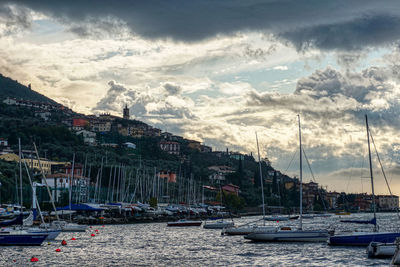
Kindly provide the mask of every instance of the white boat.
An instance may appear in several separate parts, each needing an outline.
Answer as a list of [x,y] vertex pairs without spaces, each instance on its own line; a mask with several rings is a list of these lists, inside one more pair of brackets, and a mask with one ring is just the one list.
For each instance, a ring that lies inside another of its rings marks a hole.
[[396,249],[393,257],[391,261],[391,266],[396,265],[400,265],[400,239],[398,238],[397,238],[395,243],[396,245]]
[[300,198],[300,209],[299,224],[300,224],[298,229],[294,229],[291,227],[277,227],[273,230],[257,229],[252,233],[245,236],[245,238],[250,240],[260,242],[260,241],[269,242],[322,242],[327,240],[330,235],[328,231],[324,229],[312,230],[303,230],[302,225],[303,209],[302,200],[303,196],[302,191],[302,154],[301,134],[300,117],[298,114],[299,131],[300,163],[300,188],[299,192]]
[[231,222],[220,220],[219,221],[213,222],[205,222],[205,224],[203,226],[204,229],[222,229],[232,227],[234,226],[234,222],[233,221]]
[[367,253],[369,258],[390,258],[394,256],[396,249],[396,243],[384,243],[376,242],[372,242],[368,245],[367,249]]
[[[69,223],[65,221],[54,221],[51,223],[46,225],[47,228],[50,229],[55,229],[60,230],[63,232],[84,232],[87,230],[88,226],[86,225],[81,225],[74,223]],[[43,226],[45,225],[41,225],[41,228],[45,227]]]
[[221,233],[221,235],[247,235],[252,233],[256,231],[256,230],[260,231],[262,229],[266,231],[271,231],[277,227],[271,227],[255,225],[243,225],[245,226],[232,227],[223,229]]

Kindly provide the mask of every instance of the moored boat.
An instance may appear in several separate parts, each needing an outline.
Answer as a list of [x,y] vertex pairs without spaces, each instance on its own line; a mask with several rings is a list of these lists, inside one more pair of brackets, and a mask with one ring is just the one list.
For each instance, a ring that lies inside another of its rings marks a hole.
[[25,231],[18,231],[13,230],[9,231],[0,231],[0,246],[40,246],[47,237],[49,235],[46,233],[29,233]]
[[372,242],[368,245],[367,249],[367,253],[369,258],[390,258],[394,256],[396,249],[396,243],[386,243]]
[[220,221],[212,222],[206,222],[203,226],[204,229],[220,229],[229,228],[234,226],[234,222],[229,222],[221,220]]
[[293,229],[289,227],[276,227],[276,228],[269,230],[264,229],[256,230],[254,232],[247,235],[243,238],[258,242],[323,242],[327,240],[329,236],[329,232],[326,230],[309,230]]
[[178,227],[195,226],[200,226],[202,223],[202,221],[195,221],[183,219],[173,222],[169,222],[168,221],[167,226],[172,227]]

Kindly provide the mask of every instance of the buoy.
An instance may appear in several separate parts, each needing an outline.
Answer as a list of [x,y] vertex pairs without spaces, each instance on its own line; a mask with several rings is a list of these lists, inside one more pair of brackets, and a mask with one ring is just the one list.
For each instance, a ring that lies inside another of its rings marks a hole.
[[61,250],[62,249],[58,248],[54,251],[59,252],[61,252]]
[[16,262],[15,258],[13,261],[14,262]]
[[102,227],[105,227],[103,224]]
[[92,233],[91,236],[94,237],[96,235]]
[[61,245],[65,246],[66,244],[67,246],[67,242],[64,240],[62,240]]
[[96,229],[95,232],[98,232],[100,230]]
[[72,237],[71,240],[76,240],[76,238]]
[[90,226],[90,229],[92,229],[92,226]]
[[51,242],[48,242],[48,245],[51,245]]
[[33,262],[37,262],[40,260],[36,257],[31,257],[30,261]]

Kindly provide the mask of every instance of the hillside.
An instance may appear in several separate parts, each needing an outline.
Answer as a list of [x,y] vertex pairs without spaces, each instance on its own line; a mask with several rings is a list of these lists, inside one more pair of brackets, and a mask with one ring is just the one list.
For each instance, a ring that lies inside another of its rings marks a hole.
[[36,92],[12,79],[4,76],[0,73],[0,98],[4,99],[5,98],[9,97],[13,98],[29,100],[33,101],[44,102],[52,104],[57,104],[55,101],[37,92]]

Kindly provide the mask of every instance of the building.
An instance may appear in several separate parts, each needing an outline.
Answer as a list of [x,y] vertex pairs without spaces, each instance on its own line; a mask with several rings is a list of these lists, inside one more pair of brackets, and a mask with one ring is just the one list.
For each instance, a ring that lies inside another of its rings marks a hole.
[[336,192],[327,192],[326,195],[326,200],[328,204],[329,209],[338,209],[338,201],[341,195],[340,193]]
[[377,209],[380,211],[394,211],[398,210],[399,206],[399,197],[394,195],[393,196],[389,195],[377,195],[376,197]]
[[[66,164],[64,163],[66,162],[58,162],[49,160],[45,158],[40,158],[40,163],[39,165],[39,160],[35,157],[31,157],[25,156],[22,161],[22,165],[26,163],[28,167],[35,170],[36,170],[38,173],[42,167],[44,174],[50,174],[52,169],[52,165]],[[0,159],[2,159],[6,161],[12,161],[19,162],[19,156],[13,153],[9,153],[7,154],[0,155]],[[41,164],[41,168],[40,167]]]
[[8,145],[8,140],[6,139],[0,138],[0,146],[7,147]]
[[80,118],[74,118],[72,122],[72,129],[75,131],[80,131],[84,129],[89,126],[89,124],[88,120]]
[[129,107],[128,109],[127,104],[123,110],[123,119],[129,120],[130,117],[129,112]]
[[197,141],[193,140],[188,140],[188,147],[195,150],[201,151],[201,143]]
[[238,196],[240,191],[240,187],[232,184],[230,184],[222,186],[222,190],[227,193],[233,194],[237,196]]
[[158,178],[164,179],[168,179],[167,181],[170,183],[176,183],[176,173],[169,171],[161,171],[157,173]]
[[212,148],[208,146],[204,145],[201,145],[200,148],[200,152],[205,153],[210,153],[212,152]]
[[[55,174],[51,174],[46,176],[46,181],[48,185],[51,189],[53,198],[56,202],[60,201],[61,196],[62,192],[68,192],[67,189],[69,190],[71,182],[73,187],[78,187],[81,189],[77,192],[82,195],[78,198],[84,202],[87,196],[86,191],[87,186],[89,186],[90,182],[90,178],[81,176],[74,176],[72,181],[70,174],[62,173],[57,173]],[[45,179],[42,177],[42,183],[45,184]],[[75,192],[73,197],[76,197]]]
[[170,154],[179,155],[180,153],[180,144],[178,142],[170,141],[161,141],[160,144],[161,151],[162,150]]
[[225,181],[225,177],[227,174],[234,173],[235,171],[234,169],[228,166],[211,166],[207,169],[213,172],[209,175],[209,178],[211,181],[216,183],[219,184],[223,181]]
[[81,130],[76,132],[76,135],[82,135],[84,143],[92,146],[96,145],[96,133],[85,130]]
[[44,121],[48,121],[49,120],[51,116],[51,112],[47,111],[42,111],[40,110],[35,112],[35,116],[38,117],[42,118]]

